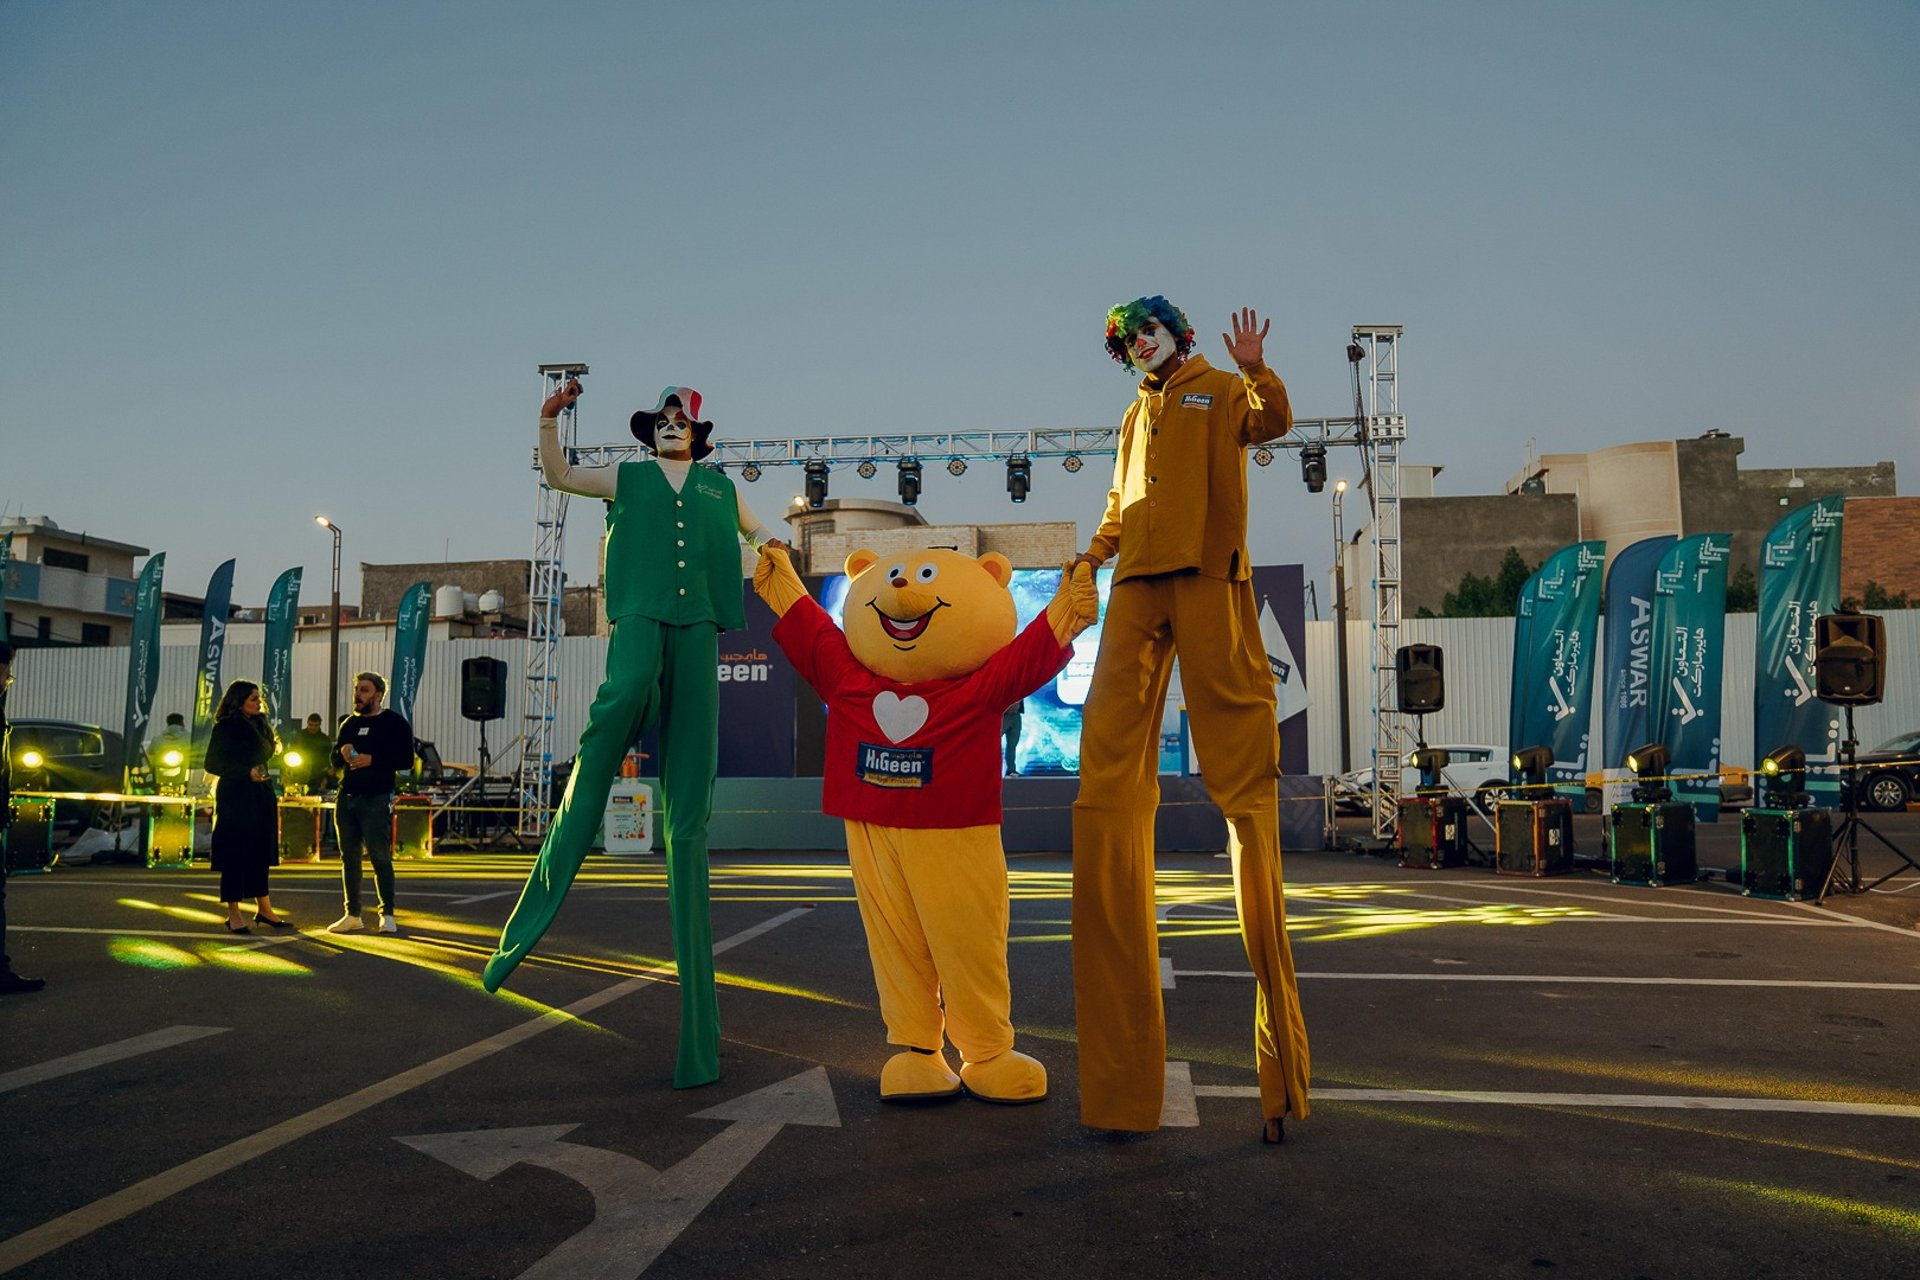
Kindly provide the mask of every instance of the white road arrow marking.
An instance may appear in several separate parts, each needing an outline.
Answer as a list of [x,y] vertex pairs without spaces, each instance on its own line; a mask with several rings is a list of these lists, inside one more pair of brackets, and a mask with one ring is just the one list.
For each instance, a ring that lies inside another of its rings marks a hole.
[[593,1193],[595,1220],[525,1272],[519,1280],[631,1280],[641,1274],[786,1125],[840,1126],[825,1067],[816,1067],[786,1080],[695,1114],[692,1118],[731,1121],[729,1127],[665,1172],[621,1153],[560,1140],[578,1125],[571,1124],[400,1137],[400,1141],[480,1179],[489,1180],[518,1163],[535,1164],[573,1179]]

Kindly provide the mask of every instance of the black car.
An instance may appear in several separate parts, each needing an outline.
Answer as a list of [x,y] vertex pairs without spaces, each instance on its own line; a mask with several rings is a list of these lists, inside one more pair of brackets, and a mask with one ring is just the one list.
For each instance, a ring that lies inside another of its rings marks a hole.
[[[124,745],[120,733],[95,725],[47,719],[18,719],[10,722],[11,787],[14,792],[31,791],[114,793],[121,792],[124,763]],[[93,802],[56,801],[55,827],[77,830],[93,825],[102,806]]]
[[1910,732],[1896,737],[1856,756],[1859,782],[1858,803],[1862,809],[1885,811],[1902,811],[1920,792],[1920,732]]

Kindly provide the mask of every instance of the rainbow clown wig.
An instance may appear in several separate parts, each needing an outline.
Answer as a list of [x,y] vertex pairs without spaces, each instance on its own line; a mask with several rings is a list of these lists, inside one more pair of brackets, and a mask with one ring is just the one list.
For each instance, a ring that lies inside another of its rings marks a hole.
[[1194,333],[1184,314],[1162,295],[1153,295],[1115,306],[1107,314],[1106,347],[1113,359],[1130,372],[1136,369],[1129,350],[1129,339],[1151,320],[1156,320],[1176,338],[1176,354],[1184,359],[1195,347]]

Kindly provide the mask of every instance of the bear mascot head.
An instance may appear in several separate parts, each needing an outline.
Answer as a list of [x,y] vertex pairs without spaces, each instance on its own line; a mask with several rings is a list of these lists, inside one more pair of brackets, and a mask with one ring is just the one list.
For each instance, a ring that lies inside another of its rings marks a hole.
[[977,559],[947,548],[917,548],[883,555],[864,548],[850,554],[844,566],[850,582],[843,613],[844,632],[855,657],[873,673],[901,683],[918,683],[964,675],[976,670],[1016,637],[1016,609],[1008,585],[1013,569],[1007,557],[994,551]]

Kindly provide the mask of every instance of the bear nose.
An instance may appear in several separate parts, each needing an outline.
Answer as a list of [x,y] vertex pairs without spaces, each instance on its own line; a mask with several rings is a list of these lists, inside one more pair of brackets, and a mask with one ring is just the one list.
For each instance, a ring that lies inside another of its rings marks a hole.
[[905,589],[908,585],[907,581],[904,577],[896,576],[889,580],[889,585],[896,589]]

